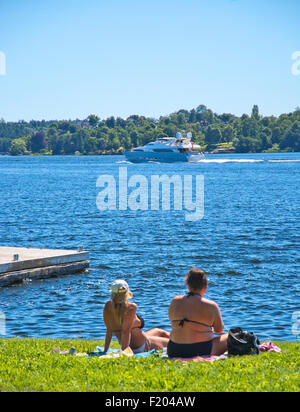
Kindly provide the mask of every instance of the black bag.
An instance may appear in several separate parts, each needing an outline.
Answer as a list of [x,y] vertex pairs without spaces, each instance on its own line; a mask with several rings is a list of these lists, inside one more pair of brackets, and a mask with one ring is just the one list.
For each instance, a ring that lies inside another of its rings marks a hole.
[[228,355],[252,355],[260,353],[259,346],[260,342],[256,335],[252,331],[251,333],[244,331],[240,328],[229,329],[228,341],[227,346],[228,344]]

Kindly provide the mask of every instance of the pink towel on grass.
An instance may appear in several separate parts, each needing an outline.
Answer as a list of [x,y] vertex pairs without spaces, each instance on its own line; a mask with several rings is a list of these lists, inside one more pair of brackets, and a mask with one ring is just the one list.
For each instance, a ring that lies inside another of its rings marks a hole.
[[[178,360],[184,362],[200,362],[198,361],[207,362],[213,362],[217,360],[225,359],[226,358],[225,354],[220,356],[198,356],[190,358],[180,358],[182,357],[174,358],[168,358],[171,360]],[[273,343],[269,341],[264,343],[258,346],[261,352],[275,352],[280,353],[282,352],[280,348]]]
[[200,362],[198,361],[205,362],[213,362],[217,360],[224,359],[225,359],[225,356],[223,355],[219,356],[199,356],[188,358],[183,358],[179,357],[173,358],[168,358],[171,360],[176,360],[184,362]]
[[259,348],[261,352],[275,352],[280,353],[282,352],[281,349],[271,342],[269,341],[267,342],[262,343],[264,344],[259,345]]

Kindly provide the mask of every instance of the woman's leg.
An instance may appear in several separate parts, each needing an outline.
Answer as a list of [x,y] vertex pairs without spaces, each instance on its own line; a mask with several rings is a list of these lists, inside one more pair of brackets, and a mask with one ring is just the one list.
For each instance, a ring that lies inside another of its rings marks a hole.
[[223,354],[227,351],[227,346],[228,334],[224,334],[220,336],[213,339],[212,346],[211,356],[219,356]]
[[162,329],[156,328],[154,328],[149,330],[145,332],[144,332],[147,337],[160,337],[169,339],[170,335],[170,333]]
[[146,340],[147,339],[149,343],[148,347],[149,346],[150,346],[149,350],[155,349],[158,350],[167,347],[169,340],[169,336],[170,336],[169,332],[167,332],[161,329],[157,328],[154,328],[146,332],[144,332]]
[[150,349],[149,350],[155,349],[156,350],[162,349],[168,346],[169,340],[169,338],[154,336],[150,336],[152,337],[147,337],[148,340],[150,345]]

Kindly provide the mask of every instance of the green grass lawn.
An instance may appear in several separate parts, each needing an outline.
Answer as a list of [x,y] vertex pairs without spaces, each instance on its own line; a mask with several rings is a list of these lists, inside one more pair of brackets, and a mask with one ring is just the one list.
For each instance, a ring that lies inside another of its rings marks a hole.
[[36,339],[9,339],[0,341],[0,391],[61,391],[152,392],[251,391],[300,391],[300,343],[274,342],[282,349],[283,353],[265,353],[258,356],[247,356],[235,358],[230,358],[212,363],[185,363],[152,357],[143,359],[123,358],[116,359],[86,358],[50,354],[51,348],[58,345],[62,351],[74,346],[78,352],[94,351],[97,345],[103,346],[103,342],[95,341],[83,341]]

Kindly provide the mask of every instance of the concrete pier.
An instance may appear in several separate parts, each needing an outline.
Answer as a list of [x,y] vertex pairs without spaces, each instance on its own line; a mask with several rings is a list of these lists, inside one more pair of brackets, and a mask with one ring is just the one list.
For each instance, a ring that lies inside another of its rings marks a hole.
[[5,247],[0,247],[0,287],[9,286],[13,284],[21,282],[26,279],[42,279],[76,273],[82,272],[89,267],[89,253],[80,249],[76,251],[64,250],[40,249]]

